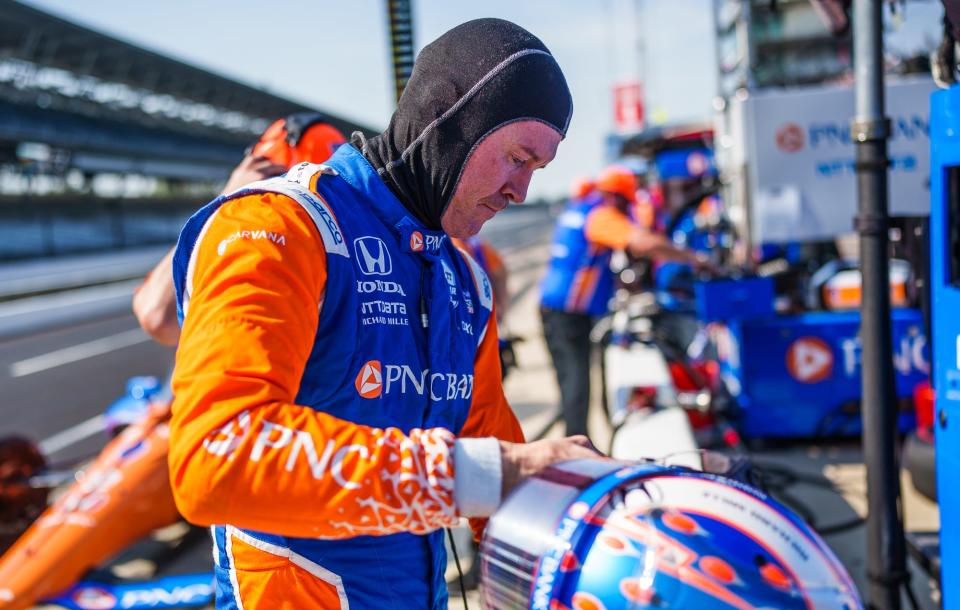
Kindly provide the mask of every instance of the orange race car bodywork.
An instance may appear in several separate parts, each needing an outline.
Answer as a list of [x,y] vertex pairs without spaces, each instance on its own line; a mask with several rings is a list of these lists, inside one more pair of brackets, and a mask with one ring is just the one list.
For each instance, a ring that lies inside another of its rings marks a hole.
[[155,401],[141,420],[131,425],[109,443],[94,461],[77,473],[75,482],[53,502],[0,559],[0,609],[8,610],[28,608],[69,588],[88,571],[155,529],[175,523],[179,518],[170,487],[167,464],[169,403]]

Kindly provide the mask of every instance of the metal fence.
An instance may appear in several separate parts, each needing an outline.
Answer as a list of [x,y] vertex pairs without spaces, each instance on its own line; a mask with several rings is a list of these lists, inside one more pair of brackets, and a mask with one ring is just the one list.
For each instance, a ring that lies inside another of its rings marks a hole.
[[203,202],[86,199],[60,200],[55,201],[25,198],[16,202],[0,203],[0,260],[9,260],[53,256],[122,249],[155,244],[173,243],[185,221]]

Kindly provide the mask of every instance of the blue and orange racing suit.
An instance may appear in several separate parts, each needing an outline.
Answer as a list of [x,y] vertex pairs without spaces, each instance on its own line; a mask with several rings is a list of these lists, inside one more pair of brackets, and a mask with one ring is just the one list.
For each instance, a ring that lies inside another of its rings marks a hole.
[[174,259],[174,275],[183,327],[175,371],[170,460],[171,480],[178,506],[188,521],[213,526],[218,608],[446,608],[444,528],[456,524],[460,516],[488,516],[500,500],[499,439],[522,441],[522,432],[502,392],[490,282],[474,260],[454,248],[445,234],[429,231],[411,217],[355,147],[344,144],[324,166],[302,164],[281,177],[253,184],[212,202],[192,217],[182,232]]
[[461,247],[474,259],[489,276],[502,272],[504,269],[504,264],[502,258],[489,242],[477,236],[474,236],[465,240],[460,240]]
[[612,251],[625,249],[633,236],[640,229],[630,216],[610,206],[601,204],[595,195],[584,199],[571,201],[558,219],[551,247],[551,257],[546,274],[541,284],[541,304],[551,310],[600,316],[607,313],[614,286],[614,278],[610,266]]

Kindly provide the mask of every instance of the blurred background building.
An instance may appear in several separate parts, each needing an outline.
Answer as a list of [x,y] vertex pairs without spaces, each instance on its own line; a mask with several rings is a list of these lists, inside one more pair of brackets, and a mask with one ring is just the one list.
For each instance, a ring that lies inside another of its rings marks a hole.
[[[70,22],[24,4],[8,0],[0,2],[0,259],[27,257],[172,242],[187,215],[219,189],[246,149],[274,119],[297,111],[317,110]],[[369,128],[329,114],[326,119],[345,133]]]
[[[839,7],[845,2],[829,0],[716,0],[718,94],[727,98],[740,88],[748,89],[852,82],[852,39],[849,19]],[[929,53],[936,38],[930,37],[927,45],[900,47],[894,42],[887,57],[890,71],[900,73],[929,73]],[[902,15],[908,8],[904,2],[898,10],[897,3],[889,3],[887,10],[887,27],[890,34],[896,36],[903,20]]]

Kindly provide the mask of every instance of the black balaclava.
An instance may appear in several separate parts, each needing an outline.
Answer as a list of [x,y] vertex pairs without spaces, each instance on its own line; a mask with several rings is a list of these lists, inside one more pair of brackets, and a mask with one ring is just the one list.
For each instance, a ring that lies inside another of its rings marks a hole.
[[417,57],[413,71],[386,131],[367,140],[358,132],[353,141],[404,206],[429,229],[440,230],[440,219],[458,185],[466,160],[478,143],[499,127],[521,120],[538,120],[565,136],[572,111],[572,99],[564,77],[556,61],[542,42],[526,30],[508,21],[486,18],[471,21],[455,27],[424,48]]

